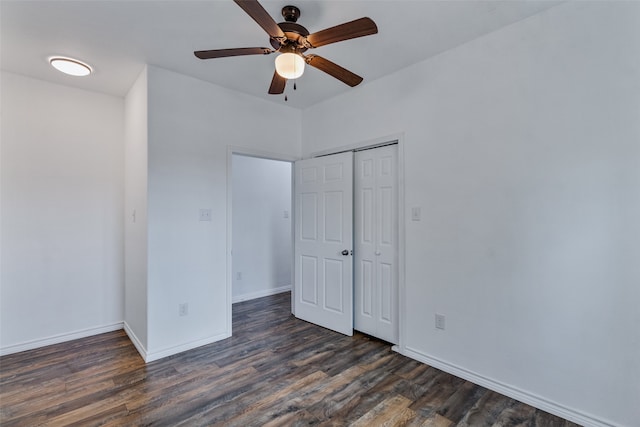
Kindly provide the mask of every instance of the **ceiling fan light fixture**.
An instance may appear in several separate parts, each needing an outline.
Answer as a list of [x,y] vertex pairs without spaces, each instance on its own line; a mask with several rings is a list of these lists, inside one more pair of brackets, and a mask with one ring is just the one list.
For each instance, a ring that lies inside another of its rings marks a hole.
[[88,75],[92,73],[92,68],[87,64],[83,62],[76,59],[63,57],[49,57],[49,62],[53,67],[62,72],[66,74],[79,77]]
[[275,60],[275,64],[276,72],[282,77],[289,80],[299,78],[304,72],[305,60],[298,54],[289,52],[287,53],[283,53],[277,56]]

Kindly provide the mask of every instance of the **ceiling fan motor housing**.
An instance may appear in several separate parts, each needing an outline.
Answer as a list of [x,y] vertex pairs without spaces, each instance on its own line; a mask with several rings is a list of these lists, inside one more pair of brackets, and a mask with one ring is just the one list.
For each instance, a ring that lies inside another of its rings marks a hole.
[[283,52],[288,52],[295,51],[299,53],[305,52],[308,49],[299,38],[309,36],[309,31],[303,26],[296,23],[301,14],[299,7],[289,5],[282,8],[282,15],[286,21],[277,24],[285,34],[287,40],[283,43],[275,39],[271,38],[270,43],[274,49]]

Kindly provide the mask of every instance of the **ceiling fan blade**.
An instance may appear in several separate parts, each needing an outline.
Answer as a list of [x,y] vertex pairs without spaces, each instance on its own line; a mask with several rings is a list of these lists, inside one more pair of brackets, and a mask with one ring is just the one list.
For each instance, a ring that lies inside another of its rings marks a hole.
[[305,58],[306,63],[332,76],[346,84],[352,87],[356,86],[363,81],[363,78],[340,66],[324,58],[317,55],[307,55]]
[[312,47],[319,47],[328,44],[369,35],[376,34],[378,31],[377,27],[374,21],[367,17],[364,17],[356,20],[325,29],[309,35],[306,39]]
[[253,47],[249,48],[242,48],[222,49],[199,51],[195,51],[194,54],[197,57],[201,59],[209,59],[226,57],[248,55],[255,55],[262,54],[264,55],[272,53],[274,51],[272,49],[260,47]]
[[284,92],[287,80],[276,72],[274,70],[274,73],[270,87],[268,93],[271,94],[281,94]]
[[275,21],[262,6],[257,0],[234,0],[236,4],[242,8],[250,17],[256,21],[260,27],[264,29],[271,38],[286,38],[285,34]]

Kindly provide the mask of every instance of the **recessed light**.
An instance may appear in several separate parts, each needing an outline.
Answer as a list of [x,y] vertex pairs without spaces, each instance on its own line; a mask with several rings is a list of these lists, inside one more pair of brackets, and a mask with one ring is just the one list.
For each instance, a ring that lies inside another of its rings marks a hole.
[[79,60],[65,57],[52,57],[48,59],[52,66],[58,70],[66,74],[74,76],[87,76],[92,72],[92,68],[88,65]]

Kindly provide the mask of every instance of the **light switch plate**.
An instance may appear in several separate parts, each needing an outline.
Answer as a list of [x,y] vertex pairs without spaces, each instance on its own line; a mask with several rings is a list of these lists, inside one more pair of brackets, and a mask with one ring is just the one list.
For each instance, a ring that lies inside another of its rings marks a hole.
[[212,219],[212,210],[210,209],[200,209],[199,214],[199,220],[202,221],[211,221]]
[[421,208],[419,207],[412,207],[411,211],[412,213],[412,221],[420,221],[421,219]]

